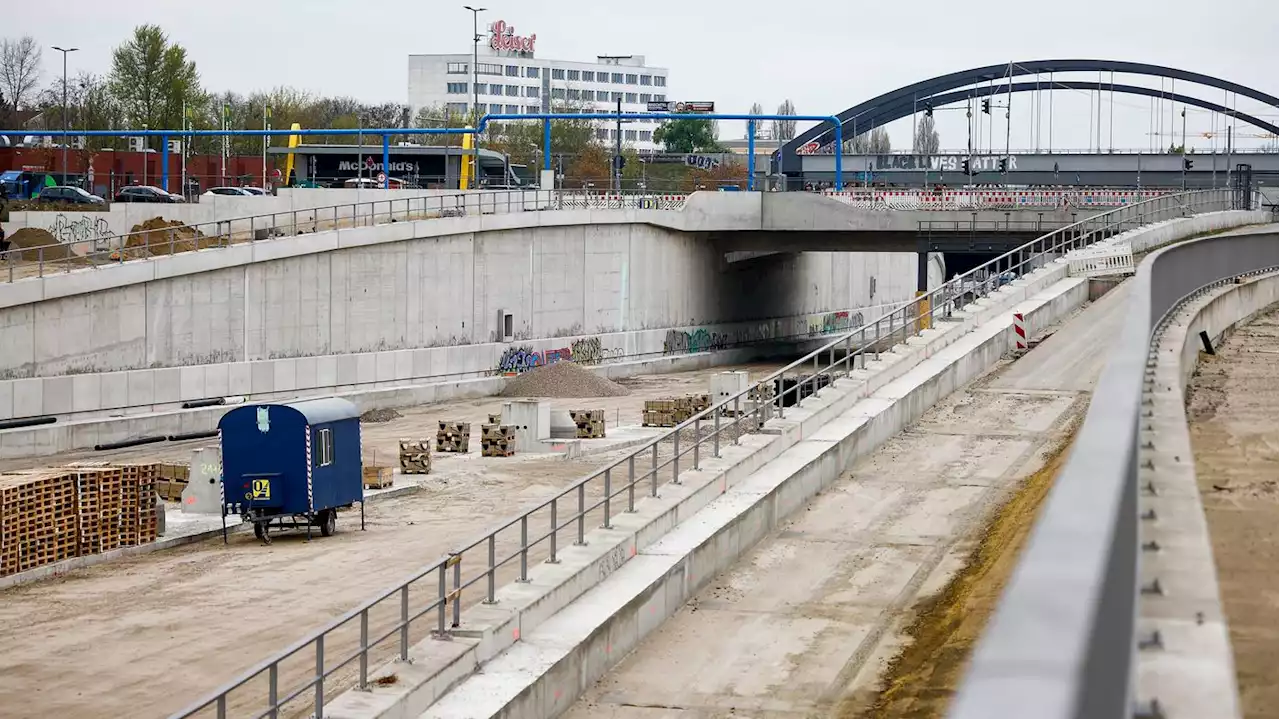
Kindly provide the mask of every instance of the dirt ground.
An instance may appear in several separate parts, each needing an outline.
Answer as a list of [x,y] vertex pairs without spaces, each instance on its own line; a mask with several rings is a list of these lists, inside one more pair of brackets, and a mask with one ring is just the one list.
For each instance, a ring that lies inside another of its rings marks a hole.
[[1200,365],[1188,388],[1187,411],[1198,481],[1213,544],[1221,594],[1230,631],[1243,715],[1247,719],[1273,718],[1277,716],[1277,642],[1278,537],[1277,480],[1280,458],[1278,415],[1277,310],[1273,307],[1228,337],[1215,356],[1201,355]]
[[[437,419],[472,421],[474,436],[469,456],[435,455],[435,468],[417,492],[368,504],[366,531],[360,532],[358,510],[343,513],[336,536],[308,543],[302,535],[281,534],[267,547],[245,534],[233,536],[228,545],[210,541],[84,568],[55,579],[0,591],[0,714],[6,718],[43,717],[106,718],[160,716],[177,710],[319,626],[485,532],[500,519],[545,501],[555,490],[624,455],[626,450],[568,460],[556,455],[479,458],[477,432],[487,413],[499,411],[503,398],[484,398],[400,410],[401,419],[362,425],[365,456],[385,465],[395,462],[399,437],[434,437]],[[638,424],[644,399],[707,390],[711,373],[744,368],[757,378],[778,366],[758,365],[628,379],[631,396],[553,401],[556,407],[604,408],[610,426]],[[187,460],[196,442],[157,451],[146,446],[107,453],[87,453],[4,464],[0,469],[53,465],[76,459]],[[500,555],[513,551],[518,537],[510,532],[497,544]],[[420,583],[415,603],[434,591],[434,580]],[[301,675],[310,657],[303,657],[283,674]],[[414,642],[427,634],[431,620],[414,627]],[[464,606],[481,598],[481,590],[464,594]],[[499,585],[513,578],[514,567],[499,573]],[[532,555],[534,572],[543,554]],[[561,546],[573,540],[566,529]]]

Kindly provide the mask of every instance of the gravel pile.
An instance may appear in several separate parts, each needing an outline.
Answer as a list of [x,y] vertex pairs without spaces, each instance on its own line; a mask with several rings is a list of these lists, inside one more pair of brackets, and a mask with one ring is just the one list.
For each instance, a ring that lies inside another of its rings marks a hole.
[[624,396],[630,394],[628,389],[573,362],[563,361],[537,367],[507,381],[501,396],[515,397],[578,398]]
[[374,409],[361,414],[360,419],[360,423],[385,423],[402,417],[402,415],[393,409]]

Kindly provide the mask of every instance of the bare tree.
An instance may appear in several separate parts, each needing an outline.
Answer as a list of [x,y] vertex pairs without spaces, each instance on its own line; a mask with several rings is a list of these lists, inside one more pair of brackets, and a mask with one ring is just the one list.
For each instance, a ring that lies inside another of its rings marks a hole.
[[[763,110],[761,104],[758,102],[754,102],[750,107],[748,114],[751,115],[758,115],[763,114]],[[758,124],[754,126],[754,134],[757,139],[759,138],[761,134],[759,125]],[[747,135],[743,136],[747,138]]]
[[[792,119],[776,120],[772,121],[772,134],[774,139],[785,141],[793,139],[796,133],[796,121]],[[777,108],[776,115],[794,116],[796,113],[794,105],[789,99],[785,99]]]
[[881,127],[858,135],[851,141],[846,141],[844,149],[855,154],[888,154],[891,150],[891,143],[886,128]]
[[913,144],[913,150],[914,154],[932,155],[938,153],[940,146],[939,135],[935,128],[934,117],[925,114],[917,124]]
[[16,40],[6,39],[0,41],[0,90],[15,110],[19,110],[35,99],[35,88],[41,73],[42,50],[33,37],[29,35]]

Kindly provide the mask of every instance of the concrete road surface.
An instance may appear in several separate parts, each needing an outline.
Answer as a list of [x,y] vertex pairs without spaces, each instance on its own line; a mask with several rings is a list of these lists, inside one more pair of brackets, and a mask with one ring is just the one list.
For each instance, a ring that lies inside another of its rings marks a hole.
[[592,689],[567,714],[573,719],[687,717],[780,717],[826,716],[845,698],[872,690],[885,663],[900,647],[899,629],[917,600],[937,592],[960,567],[993,508],[1022,479],[1041,467],[1044,456],[1068,437],[1072,420],[1085,412],[1089,393],[1122,322],[1127,286],[1122,285],[1072,317],[1036,349],[970,384],[933,407],[918,423],[854,466],[830,489],[696,597]]

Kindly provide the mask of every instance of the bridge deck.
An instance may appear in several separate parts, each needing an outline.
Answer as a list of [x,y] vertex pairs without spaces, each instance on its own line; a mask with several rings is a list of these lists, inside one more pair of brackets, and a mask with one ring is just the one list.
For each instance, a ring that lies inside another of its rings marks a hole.
[[[872,699],[883,667],[902,645],[902,625],[921,598],[937,594],[963,566],[994,505],[1035,472],[1067,440],[1104,362],[1106,343],[1119,331],[1127,288],[1123,285],[1074,317],[1036,349],[948,397],[926,413],[919,423],[852,468],[825,494],[692,601],[578,702],[568,715],[571,719],[693,716],[792,717],[841,708],[851,716]],[[998,583],[962,597],[974,605],[943,607],[951,618],[964,617],[955,636],[945,631],[922,675],[947,685],[957,681],[968,647],[999,592]],[[929,686],[908,686],[905,702],[937,701]],[[1019,520],[1024,531],[1034,517],[1035,502]],[[1003,554],[1006,572],[1016,551],[1016,545]]]

